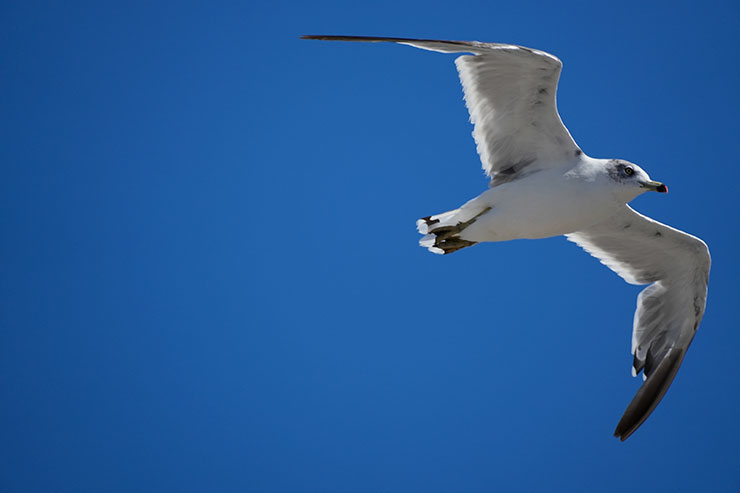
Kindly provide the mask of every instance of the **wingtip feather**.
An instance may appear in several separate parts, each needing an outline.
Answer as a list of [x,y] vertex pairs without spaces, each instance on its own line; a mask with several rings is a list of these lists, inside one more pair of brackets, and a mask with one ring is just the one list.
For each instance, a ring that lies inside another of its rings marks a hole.
[[674,348],[670,349],[655,371],[642,385],[626,409],[614,432],[614,436],[624,441],[632,435],[652,413],[664,396],[676,375],[685,354],[685,349]]

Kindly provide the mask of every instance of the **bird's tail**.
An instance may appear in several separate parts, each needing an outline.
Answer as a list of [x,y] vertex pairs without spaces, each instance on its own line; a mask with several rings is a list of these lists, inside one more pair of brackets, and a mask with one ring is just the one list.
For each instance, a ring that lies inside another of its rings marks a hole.
[[445,255],[476,244],[477,242],[464,239],[460,236],[463,230],[476,221],[478,217],[488,212],[491,208],[487,207],[480,212],[464,207],[433,216],[427,216],[416,221],[418,232],[425,235],[418,243],[433,253]]

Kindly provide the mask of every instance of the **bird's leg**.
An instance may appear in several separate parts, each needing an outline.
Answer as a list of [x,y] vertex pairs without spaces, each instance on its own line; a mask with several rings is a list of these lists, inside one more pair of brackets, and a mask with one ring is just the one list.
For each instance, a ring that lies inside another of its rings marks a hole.
[[479,217],[491,210],[491,207],[487,207],[467,221],[459,222],[453,226],[443,226],[429,231],[429,233],[435,235],[435,241],[434,246],[443,250],[445,254],[451,253],[460,249],[476,244],[476,242],[463,239],[457,236],[469,226],[475,222]]
[[429,231],[429,233],[434,234],[438,241],[444,241],[454,236],[459,234],[476,221],[481,216],[491,210],[490,205],[467,221],[459,222],[453,226],[444,226]]

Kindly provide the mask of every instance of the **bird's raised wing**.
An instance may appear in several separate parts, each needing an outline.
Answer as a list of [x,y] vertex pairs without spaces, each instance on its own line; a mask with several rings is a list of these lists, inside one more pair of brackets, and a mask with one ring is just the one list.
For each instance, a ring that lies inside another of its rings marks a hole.
[[643,370],[645,381],[627,408],[615,431],[615,435],[624,441],[642,424],[661,400],[674,378],[704,314],[710,265],[710,256],[706,244],[700,239],[660,223],[638,213],[626,205],[616,215],[590,228],[567,235],[568,239],[576,243],[631,284],[650,284],[638,297],[632,336],[633,375]]
[[441,53],[474,53],[458,57],[455,61],[463,87],[465,99],[474,128],[473,133],[484,170],[492,179],[492,186],[508,182],[528,173],[569,162],[582,153],[559,117],[556,104],[556,92],[562,64],[559,59],[545,52],[514,45],[465,41],[452,41],[352,36],[304,36],[303,39],[379,42],[394,42]]

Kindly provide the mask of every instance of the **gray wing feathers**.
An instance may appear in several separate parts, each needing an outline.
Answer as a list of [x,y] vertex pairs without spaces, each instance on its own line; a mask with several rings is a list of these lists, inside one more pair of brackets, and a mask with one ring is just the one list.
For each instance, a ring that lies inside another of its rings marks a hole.
[[497,185],[519,177],[526,171],[533,171],[572,160],[579,149],[560,119],[556,105],[556,91],[562,64],[558,59],[525,51],[512,46],[475,56],[466,55],[456,59],[456,64],[464,90],[466,104],[474,127],[473,133],[484,170],[492,179],[492,184]]
[[557,111],[556,94],[562,64],[559,59],[545,52],[515,45],[466,41],[453,41],[401,38],[350,36],[304,36],[303,39],[374,42],[392,42],[443,53],[474,53],[456,58],[456,64],[463,87],[465,100],[474,128],[473,133],[484,171],[492,178],[492,186],[508,182],[534,171],[570,162],[582,153],[563,124]]
[[393,42],[431,51],[435,51],[445,53],[482,53],[489,52],[495,49],[502,48],[516,49],[551,58],[560,62],[557,58],[550,54],[537,50],[515,45],[474,41],[440,40],[412,38],[390,37],[358,36],[326,35],[303,35],[301,39],[336,41],[365,42]]
[[568,239],[575,242],[631,284],[651,284],[639,294],[633,325],[632,350],[634,375],[642,371],[646,381],[629,406],[615,432],[622,440],[626,439],[649,415],[662,398],[673,379],[703,316],[706,300],[710,258],[706,245],[702,240],[653,220],[634,211],[626,205],[619,213],[603,222],[584,230],[567,235]]

